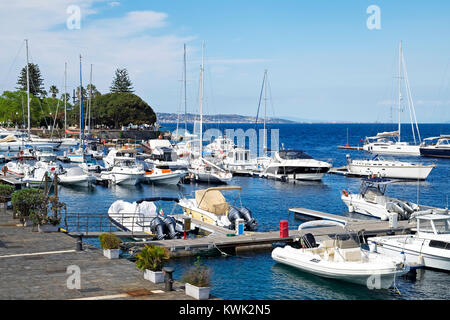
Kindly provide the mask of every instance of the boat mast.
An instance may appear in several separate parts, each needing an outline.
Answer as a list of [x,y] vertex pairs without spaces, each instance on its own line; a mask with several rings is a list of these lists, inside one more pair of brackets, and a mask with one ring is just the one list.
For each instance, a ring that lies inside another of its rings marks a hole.
[[67,138],[67,119],[66,115],[67,111],[67,62],[65,62],[64,82],[64,111],[65,109],[64,116],[64,124],[65,138]]
[[89,92],[88,109],[88,119],[87,124],[88,132],[90,135],[91,125],[91,113],[92,95],[92,69],[93,65],[91,63],[90,70],[90,87]]
[[399,49],[399,64],[398,83],[399,90],[398,101],[398,142],[402,141],[401,140],[401,99],[402,101],[401,92],[401,75],[402,67],[401,69],[402,63],[402,43],[400,40]]
[[81,116],[80,120],[81,126],[80,134],[82,134],[81,138],[82,140],[83,158],[83,163],[84,161],[84,152],[85,148],[84,137],[84,130],[83,111],[83,96],[82,77],[82,58],[80,53],[80,106]]
[[186,69],[186,44],[184,44],[184,97],[185,115],[185,134],[186,136],[187,128],[187,99],[186,84],[187,80]]
[[28,39],[25,39],[26,45],[26,69],[27,87],[27,99],[28,117],[28,139],[31,140],[30,129],[30,97],[29,78],[29,66],[28,47]]
[[200,136],[200,157],[202,157],[202,141],[203,143],[202,135],[203,131],[202,127],[203,117],[203,89],[204,83],[203,75],[204,69],[204,54],[205,42],[203,42],[202,49],[202,60],[200,74]]
[[265,69],[264,78],[264,117],[263,136],[263,156],[267,155],[266,154],[267,146],[266,138],[267,140],[266,133],[266,114],[267,96],[267,69]]

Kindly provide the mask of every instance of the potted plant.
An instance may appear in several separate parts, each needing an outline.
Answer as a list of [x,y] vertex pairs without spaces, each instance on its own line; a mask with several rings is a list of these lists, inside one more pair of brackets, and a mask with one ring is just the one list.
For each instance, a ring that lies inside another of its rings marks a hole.
[[198,300],[204,300],[209,299],[210,291],[210,283],[211,273],[210,269],[201,263],[200,257],[197,257],[197,260],[192,267],[185,271],[182,277],[182,281],[185,282],[185,291],[186,295],[193,297]]
[[164,282],[164,273],[161,271],[165,263],[169,258],[169,252],[166,248],[158,246],[152,245],[150,246],[146,245],[136,256],[136,265],[138,269],[144,271],[144,278],[154,283],[160,283]]
[[104,233],[99,235],[100,245],[103,250],[103,252],[104,256],[110,259],[118,259],[119,257],[120,250],[119,248],[121,241],[117,236],[111,233]]
[[0,207],[2,207],[6,208],[8,201],[12,200],[11,199],[11,196],[14,191],[14,187],[9,185],[0,184]]
[[37,223],[35,216],[42,213],[45,209],[44,195],[43,191],[39,189],[32,189],[23,189],[15,191],[11,196],[11,202],[13,209],[14,217],[19,218],[21,222],[24,226],[28,226],[33,224],[33,219]]

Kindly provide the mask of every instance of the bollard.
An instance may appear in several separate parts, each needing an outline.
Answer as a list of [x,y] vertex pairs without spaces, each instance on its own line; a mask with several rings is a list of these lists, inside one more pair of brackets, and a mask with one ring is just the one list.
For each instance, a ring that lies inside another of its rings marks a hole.
[[284,220],[281,220],[280,223],[280,238],[285,238],[289,237],[288,221]]
[[163,271],[165,274],[165,291],[173,291],[173,280],[172,273],[174,272],[174,268],[169,267],[165,267],[164,266]]
[[77,233],[73,235],[76,237],[77,240],[76,243],[76,251],[81,251],[83,250],[82,241],[82,235],[81,233]]

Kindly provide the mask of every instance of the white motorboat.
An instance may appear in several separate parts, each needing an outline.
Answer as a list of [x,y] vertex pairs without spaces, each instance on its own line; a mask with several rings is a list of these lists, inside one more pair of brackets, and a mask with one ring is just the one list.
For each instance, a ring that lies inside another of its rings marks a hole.
[[328,172],[332,165],[326,162],[320,161],[314,159],[303,151],[299,150],[283,150],[275,152],[271,162],[262,174],[263,177],[271,178],[279,180],[293,181],[298,180],[321,180],[324,175]]
[[189,163],[186,159],[182,159],[178,157],[177,153],[172,146],[169,140],[161,139],[153,139],[148,141],[145,145],[147,149],[150,154],[150,158],[145,159],[144,161],[152,165],[159,167],[167,167],[172,170],[187,170]]
[[450,135],[442,135],[438,137],[425,138],[420,146],[420,156],[431,157],[446,158],[450,158]]
[[386,178],[404,179],[411,180],[425,180],[431,172],[436,166],[435,164],[427,165],[408,162],[404,162],[393,160],[385,160],[377,155],[371,159],[352,160],[348,154],[347,156],[347,164],[348,172],[353,175],[364,176],[376,176]]
[[77,165],[86,173],[91,173],[95,172],[96,173],[100,173],[105,170],[107,169],[103,167],[95,162],[84,162]]
[[77,163],[82,163],[88,161],[92,161],[93,159],[92,155],[88,153],[86,149],[84,151],[83,148],[79,148],[74,150],[69,150],[65,155],[68,159],[69,157],[70,162]]
[[212,157],[215,157],[220,159],[224,159],[228,154],[228,152],[232,151],[235,147],[234,142],[230,138],[224,137],[216,137],[213,142],[204,147],[204,151],[207,153],[211,154]]
[[397,220],[408,220],[413,214],[421,212],[428,212],[441,213],[446,212],[446,210],[429,206],[421,205],[408,201],[390,197],[385,194],[388,185],[394,181],[380,178],[364,178],[362,181],[359,193],[354,194],[344,190],[342,191],[341,200],[347,205],[349,212],[355,212],[384,220],[388,220],[391,216],[396,215]]
[[91,174],[86,174],[80,166],[76,166],[74,167],[68,168],[62,173],[58,175],[58,182],[63,185],[68,186],[83,186],[85,187],[90,186],[96,181],[96,177]]
[[31,170],[33,166],[29,164],[22,161],[13,161],[6,163],[7,172],[14,175],[19,176],[24,176],[25,172],[29,171]]
[[54,153],[52,148],[48,148],[43,147],[45,148],[38,148],[35,152],[35,156],[38,161],[51,162],[51,161],[55,162],[57,160],[57,156],[56,153]]
[[188,171],[193,177],[196,181],[209,183],[216,184],[225,184],[231,181],[232,177],[233,177],[232,173],[222,169],[211,162],[203,158],[198,158],[191,162],[191,168],[188,169]]
[[168,201],[177,203],[179,198],[157,197],[153,198],[145,198],[132,203],[127,202],[122,200],[118,200],[113,203],[108,210],[108,214],[110,221],[120,229],[129,232],[142,232],[149,233],[149,236],[155,233],[157,240],[170,239],[175,239],[180,238],[184,230],[184,227],[182,223],[177,221],[171,216],[163,213],[160,206],[156,207],[155,202],[160,201]]
[[100,177],[104,179],[110,180],[112,184],[136,185],[141,182],[144,178],[145,172],[143,166],[138,166],[135,158],[124,159],[121,157],[114,159],[114,163],[112,167],[107,171],[103,172]]
[[426,267],[443,270],[450,271],[450,215],[434,214],[416,215],[417,223],[417,232],[413,235],[403,235],[376,237],[368,239],[369,245],[373,251],[396,257],[405,256],[407,263],[414,264],[422,264]]
[[144,180],[151,183],[160,184],[164,184],[175,185],[179,183],[186,175],[188,171],[181,170],[177,170],[173,171],[170,169],[161,169],[155,166],[154,168],[146,171],[144,175]]
[[47,174],[48,181],[53,181],[55,174],[62,174],[63,170],[61,166],[53,162],[48,162],[38,161],[30,169],[25,171],[22,181],[29,186],[36,187],[34,186],[44,187],[45,175]]
[[[378,133],[375,137],[366,137],[364,141],[363,150],[375,154],[388,154],[397,155],[420,156],[420,149],[419,145],[421,141],[420,134],[410,87],[402,49],[402,44],[400,41],[399,50],[399,63],[398,86],[398,131]],[[401,117],[403,96],[402,95],[402,79],[404,80],[407,102],[410,115],[412,133],[414,144],[401,141]]]
[[250,150],[237,147],[228,151],[225,158],[223,160],[223,167],[230,172],[235,175],[251,175],[258,170],[258,164],[256,159],[251,156]]
[[[341,236],[338,236],[334,239],[326,240],[317,245],[313,236],[309,233],[304,235],[300,239],[300,244],[287,245],[283,248],[279,247],[275,248],[272,252],[272,258],[276,261],[318,276],[354,283],[366,286],[370,289],[387,289],[393,286],[397,277],[406,273],[410,270],[410,266],[401,259],[388,256],[379,253],[362,250],[359,243],[347,236],[348,240],[343,240]],[[317,221],[307,222],[299,226],[299,230],[309,227],[313,227],[317,225]],[[327,224],[340,225],[332,221],[327,221]],[[324,221],[319,221],[322,225]]]
[[129,148],[121,149],[111,148],[108,153],[104,158],[103,156],[103,161],[106,169],[108,169],[114,166],[116,160],[129,160],[133,162],[137,161],[136,160],[136,155],[137,151],[134,149],[127,149]]
[[183,210],[185,214],[197,220],[205,222],[209,224],[230,229],[234,229],[238,218],[242,219],[244,224],[244,230],[254,231],[257,227],[257,222],[248,208],[240,206],[240,208],[229,204],[222,193],[224,191],[239,190],[239,193],[233,202],[235,205],[237,199],[240,195],[241,187],[233,186],[225,186],[221,187],[216,187],[195,191],[195,197],[190,199],[186,198],[181,199],[178,203]]

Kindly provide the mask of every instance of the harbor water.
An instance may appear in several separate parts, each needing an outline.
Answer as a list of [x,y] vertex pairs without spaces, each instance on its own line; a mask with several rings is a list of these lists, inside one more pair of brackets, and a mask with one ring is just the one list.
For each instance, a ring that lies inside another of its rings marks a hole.
[[[270,251],[263,251],[231,255],[204,256],[201,261],[212,269],[212,294],[223,299],[305,299],[309,300],[336,299],[407,299],[411,300],[434,299],[450,299],[450,274],[432,270],[420,270],[416,279],[406,278],[397,279],[396,286],[401,294],[393,290],[371,290],[362,286],[317,277],[277,263],[271,258]],[[352,192],[359,192],[360,179],[328,174],[319,182],[288,183],[252,177],[234,177],[230,185],[242,186],[241,199],[243,205],[250,208],[258,223],[258,231],[279,230],[280,220],[287,220],[291,229],[296,229],[301,222],[295,219],[288,209],[294,207],[300,207],[363,219],[370,219],[357,213],[350,214],[340,198],[343,188]],[[349,146],[362,146],[362,139],[366,136],[373,136],[379,132],[396,130],[394,124],[268,124],[268,130],[279,129],[279,141],[287,149],[301,149],[316,159],[332,162],[334,167],[345,166],[347,153],[354,159],[374,157],[362,151],[339,150],[336,146],[346,146],[347,128],[349,133]],[[69,212],[92,213],[105,213],[113,202],[120,199],[130,202],[146,197],[192,195],[195,190],[209,186],[205,184],[186,184],[174,187],[150,185],[126,186],[97,186],[93,188],[60,188],[59,193],[61,200],[66,203]],[[387,192],[390,196],[423,204],[443,208],[448,207],[448,198],[450,194],[450,159],[440,159],[402,156],[395,159],[426,163],[434,163],[438,166],[433,170],[426,181],[417,182],[413,181],[396,183],[388,186]],[[420,124],[421,138],[450,133],[450,124]],[[192,265],[196,258],[181,258],[170,260],[169,265],[175,268],[174,279],[179,279],[185,269]],[[215,124],[214,128],[221,130],[241,128],[245,131],[256,126],[251,124]],[[412,141],[411,127],[405,124],[402,129],[402,141]],[[163,209],[166,214],[181,213],[181,209],[165,202]],[[174,131],[176,125],[165,125],[165,130]],[[384,156],[385,160],[393,157]]]

